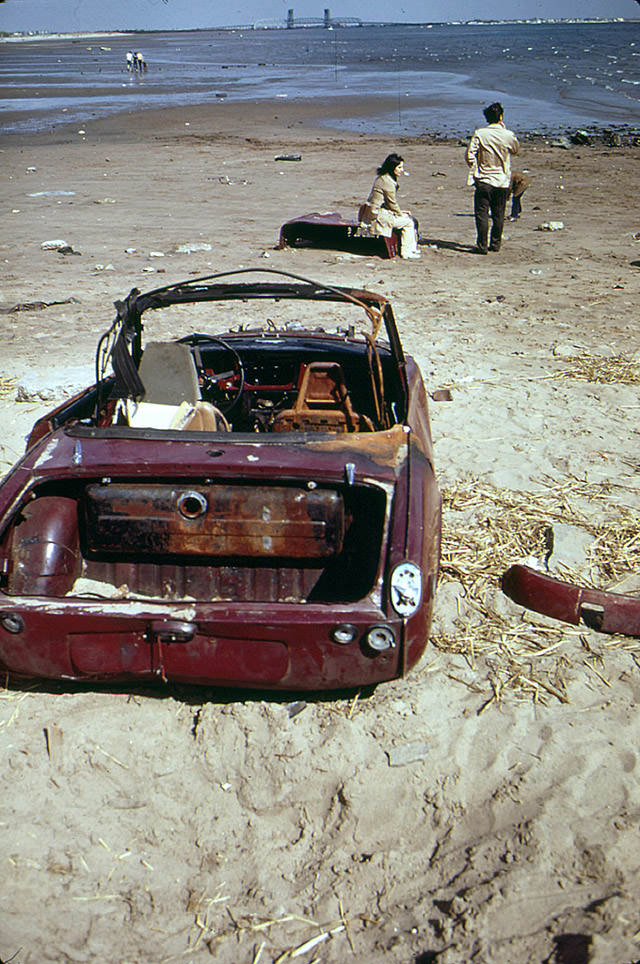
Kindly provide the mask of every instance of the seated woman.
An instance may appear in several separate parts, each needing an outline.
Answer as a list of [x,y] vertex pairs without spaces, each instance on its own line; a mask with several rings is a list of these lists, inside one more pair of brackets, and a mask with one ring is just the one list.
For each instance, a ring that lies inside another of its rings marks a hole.
[[409,212],[401,210],[396,199],[398,187],[398,176],[404,172],[403,158],[395,152],[387,156],[383,163],[377,170],[377,174],[367,202],[361,209],[361,219],[371,226],[377,233],[389,237],[394,229],[400,230],[400,255],[402,259],[421,258],[417,246],[417,237],[415,223]]

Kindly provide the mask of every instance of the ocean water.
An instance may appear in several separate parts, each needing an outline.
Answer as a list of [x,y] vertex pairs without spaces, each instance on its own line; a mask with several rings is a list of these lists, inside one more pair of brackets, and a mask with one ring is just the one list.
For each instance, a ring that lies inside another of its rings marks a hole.
[[[555,133],[583,128],[640,129],[640,21],[585,23],[531,23],[387,25],[180,32],[9,42],[0,42],[0,132],[8,133],[32,132],[78,123],[119,111],[214,102],[223,110],[226,102],[247,100],[298,101],[315,98],[329,105],[346,97],[371,98],[379,103],[365,117],[358,111],[336,122],[340,128],[397,135],[467,134],[482,122],[481,108],[495,99],[504,103],[507,124],[517,132]],[[142,76],[126,72],[125,57],[127,49],[141,49],[149,67]]]

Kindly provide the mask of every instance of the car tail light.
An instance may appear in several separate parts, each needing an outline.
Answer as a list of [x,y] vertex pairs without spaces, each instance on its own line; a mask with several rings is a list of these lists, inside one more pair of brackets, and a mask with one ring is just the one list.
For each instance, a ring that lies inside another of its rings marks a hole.
[[8,632],[12,634],[18,634],[22,632],[24,628],[24,621],[20,615],[7,613],[0,616],[0,625]]
[[365,640],[369,648],[377,652],[382,652],[395,647],[396,643],[394,633],[388,626],[382,625],[374,625],[368,629],[365,635]]
[[330,634],[333,640],[337,643],[342,645],[346,645],[354,641],[358,632],[357,627],[351,624],[339,624],[331,629]]

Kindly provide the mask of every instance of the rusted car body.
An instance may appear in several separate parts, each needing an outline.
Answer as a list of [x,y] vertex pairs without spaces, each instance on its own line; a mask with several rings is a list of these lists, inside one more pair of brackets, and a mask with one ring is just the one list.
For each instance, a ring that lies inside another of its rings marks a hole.
[[[435,476],[425,388],[416,363],[403,353],[390,303],[381,294],[320,284],[280,272],[248,269],[179,283],[142,294],[136,289],[116,305],[117,316],[97,347],[96,383],[35,423],[24,454],[0,485],[0,668],[20,676],[113,681],[160,679],[207,684],[309,690],[367,685],[402,676],[417,662],[427,643],[439,562],[441,508]],[[189,329],[187,336],[152,342],[146,333],[170,309]],[[286,305],[294,319],[275,322]],[[366,324],[360,333],[353,324],[353,313]]]
[[629,595],[583,587],[553,577],[523,564],[514,564],[502,576],[502,589],[512,600],[524,607],[548,616],[576,625],[582,622],[590,628],[604,633],[640,636],[640,596]]

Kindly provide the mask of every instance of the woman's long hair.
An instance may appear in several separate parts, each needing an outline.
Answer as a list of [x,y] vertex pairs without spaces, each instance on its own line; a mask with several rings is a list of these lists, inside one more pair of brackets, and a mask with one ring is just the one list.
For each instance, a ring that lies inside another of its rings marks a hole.
[[382,165],[377,170],[377,174],[379,175],[390,174],[397,182],[397,178],[395,174],[395,168],[404,161],[403,157],[396,153],[390,153],[385,159]]

